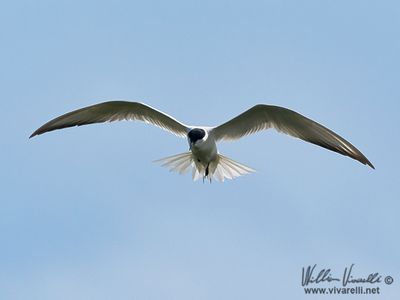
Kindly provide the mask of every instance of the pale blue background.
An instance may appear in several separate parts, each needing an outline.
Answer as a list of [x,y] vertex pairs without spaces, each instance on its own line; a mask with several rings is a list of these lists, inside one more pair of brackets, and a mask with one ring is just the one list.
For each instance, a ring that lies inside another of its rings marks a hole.
[[[381,299],[393,299],[400,294],[399,191],[399,144],[400,6],[397,1],[347,1],[3,1],[0,10],[1,110],[0,299],[310,299],[322,296],[305,296],[300,284],[302,267],[315,263],[339,273],[353,262],[358,275],[376,272],[394,276],[393,286],[381,285]],[[353,160],[274,132],[263,132],[232,143],[221,143],[219,151],[232,158],[257,169],[257,173],[220,184],[193,183],[190,176],[172,174],[151,161],[187,150],[187,142],[149,125],[127,122],[83,127],[54,132],[28,140],[32,131],[50,119],[71,110],[110,99],[129,99],[143,101],[166,112],[187,123],[215,125],[225,121],[257,103],[268,103],[289,107],[328,126],[355,144],[377,166],[375,171]],[[354,299],[360,296],[341,297],[337,299]]]

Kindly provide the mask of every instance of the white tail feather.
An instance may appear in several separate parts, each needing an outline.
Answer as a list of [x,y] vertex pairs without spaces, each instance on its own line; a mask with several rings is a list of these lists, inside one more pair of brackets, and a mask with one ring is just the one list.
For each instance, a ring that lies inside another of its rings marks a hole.
[[[180,174],[186,174],[192,166],[192,179],[195,181],[201,178],[205,178],[206,171],[206,167],[195,159],[194,158],[192,152],[187,152],[179,154],[160,159],[154,162],[159,162],[171,171],[177,172]],[[239,163],[225,156],[218,154],[217,158],[209,164],[209,170],[207,178],[211,180],[213,178],[222,182],[226,179],[232,179],[255,171],[255,170]]]
[[180,174],[184,174],[188,172],[191,166],[193,161],[191,152],[185,152],[187,153],[183,153],[176,155],[167,157],[154,161],[162,163],[161,167],[162,166],[169,167],[170,171],[174,171],[179,173]]
[[255,170],[251,168],[237,162],[227,157],[220,154],[218,154],[217,164],[215,170],[214,174],[213,172],[213,177],[222,182],[226,179],[225,178],[229,179],[233,179],[240,176],[251,173],[251,172],[255,172]]

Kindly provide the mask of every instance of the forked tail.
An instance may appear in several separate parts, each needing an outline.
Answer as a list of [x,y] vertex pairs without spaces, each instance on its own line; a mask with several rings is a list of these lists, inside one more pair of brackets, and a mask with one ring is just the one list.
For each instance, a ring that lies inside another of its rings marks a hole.
[[192,177],[194,181],[201,178],[215,179],[222,182],[226,179],[232,179],[256,171],[253,169],[243,165],[225,156],[218,154],[216,159],[207,166],[205,166],[194,158],[192,152],[187,152],[179,154],[160,159],[154,162],[159,162],[163,166],[167,167],[170,171],[177,172],[180,174],[186,174],[192,167]]

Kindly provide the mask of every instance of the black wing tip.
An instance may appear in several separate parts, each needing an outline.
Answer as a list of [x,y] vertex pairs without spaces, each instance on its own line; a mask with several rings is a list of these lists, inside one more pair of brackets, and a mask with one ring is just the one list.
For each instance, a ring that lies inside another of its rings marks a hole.
[[364,165],[368,166],[373,169],[375,170],[375,166],[364,156],[362,154],[362,157],[353,157],[349,156],[352,158],[357,160],[363,164]]
[[41,126],[40,128],[39,128],[32,133],[29,137],[29,139],[30,139],[38,135],[40,135],[46,132],[44,129],[43,131]]
[[369,161],[367,159],[367,163],[366,161],[365,164],[371,167],[371,168],[375,170],[375,168],[373,164]]
[[29,137],[29,139],[30,139],[39,134],[37,131],[33,132]]

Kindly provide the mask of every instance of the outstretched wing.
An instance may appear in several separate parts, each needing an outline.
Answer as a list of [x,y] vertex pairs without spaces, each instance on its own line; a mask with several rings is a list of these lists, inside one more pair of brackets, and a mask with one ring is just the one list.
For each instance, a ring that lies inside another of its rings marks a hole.
[[320,146],[357,160],[364,164],[374,167],[371,163],[359,150],[346,140],[327,128],[310,119],[307,118],[296,112],[282,107],[260,104],[253,107],[229,121],[212,129],[213,134],[217,140],[234,140],[253,133],[266,129],[273,128],[278,131]]
[[142,103],[122,101],[109,101],[79,109],[65,114],[50,121],[45,124],[32,133],[31,137],[55,130],[70,127],[96,123],[108,122],[126,120],[139,120],[151,124],[168,131],[178,136],[185,137],[190,129],[185,125],[168,115],[149,106]]

